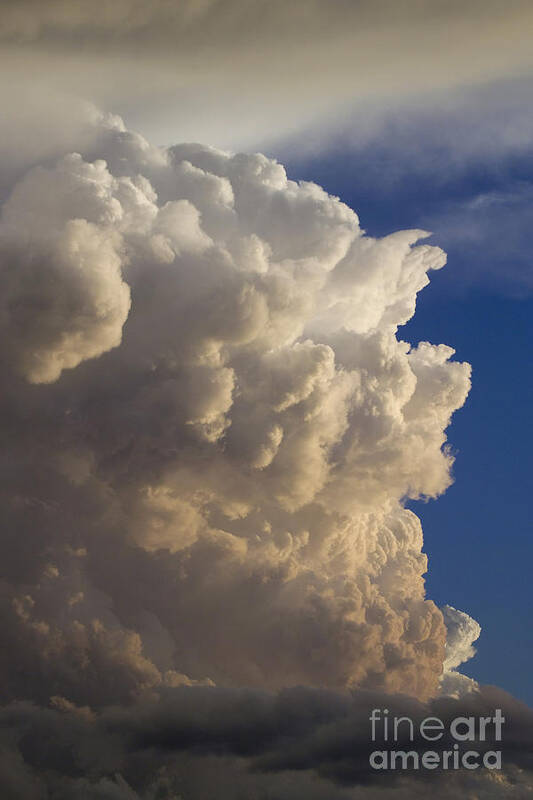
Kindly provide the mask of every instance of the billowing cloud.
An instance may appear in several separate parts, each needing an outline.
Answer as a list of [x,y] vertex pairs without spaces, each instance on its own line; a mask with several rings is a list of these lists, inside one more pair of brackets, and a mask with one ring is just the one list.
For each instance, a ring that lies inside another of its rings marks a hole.
[[138,218],[149,204],[141,188],[126,180],[115,182],[102,161],[87,165],[76,153],[62,160],[53,170],[36,168],[17,184],[10,198],[3,207],[0,236],[2,243],[2,307],[4,356],[30,381],[38,383],[56,381],[63,369],[74,367],[86,359],[100,355],[120,343],[122,328],[129,311],[131,293],[121,277],[122,255],[121,227],[143,224]]
[[[360,711],[370,700],[427,714],[429,701],[451,716],[456,699],[435,700],[444,669],[447,693],[483,710],[494,701],[456,673],[480,631],[477,623],[449,606],[442,613],[424,593],[425,558],[420,520],[404,506],[405,498],[436,497],[450,485],[453,460],[444,432],[469,391],[470,371],[445,344],[403,342],[400,327],[414,314],[417,294],[446,260],[442,251],[425,243],[426,231],[401,231],[377,240],[362,232],[355,212],[314,184],[291,182],[280,164],[261,155],[232,154],[192,143],[157,149],[112,117],[91,113],[76,148],[14,173],[0,216],[1,362],[5,380],[0,419],[7,446],[3,450],[0,611],[6,647],[0,662],[0,691],[7,734],[0,766],[3,783],[23,797],[173,798],[184,789],[184,798],[210,793],[223,774],[228,796],[358,797],[370,780],[364,747],[352,762],[353,728],[349,697]],[[493,778],[450,777],[446,792],[463,785],[492,797]],[[509,762],[504,791],[528,784],[521,754]],[[425,791],[414,783],[405,796]]]
[[[533,11],[527,0],[429,3],[424,0],[292,0],[118,0],[114,2],[6,0],[0,14],[2,108],[18,110],[0,119],[0,429],[2,437],[0,622],[0,795],[27,800],[243,800],[343,800],[461,796],[520,800],[533,794],[530,710],[498,690],[481,686],[459,672],[481,631],[477,621],[448,605],[439,610],[424,590],[427,564],[420,521],[406,506],[407,499],[438,497],[452,483],[453,456],[445,432],[470,388],[470,370],[445,343],[403,342],[401,326],[415,314],[417,295],[447,259],[422,228],[374,238],[361,229],[356,213],[313,183],[292,181],[276,160],[191,143],[157,147],[96,106],[114,107],[159,142],[205,138],[232,147],[296,140],[306,154],[322,147],[334,118],[351,127],[356,107],[360,142],[384,125],[383,109],[428,108],[463,118],[459,87],[487,87],[489,101],[533,68],[529,32]],[[375,706],[414,720],[505,712],[504,770],[381,775],[369,768],[369,712]],[[475,246],[488,224],[498,218],[510,232],[530,189],[521,185],[450,210],[445,220],[449,241]],[[458,150],[466,161],[504,138],[512,151],[523,149],[530,117],[515,112],[499,135],[478,134]],[[396,149],[417,153],[417,137],[391,129]],[[394,170],[381,170],[380,186],[394,181]],[[463,211],[478,222],[465,235]]]
[[481,627],[478,622],[467,614],[446,604],[442,609],[443,616],[447,631],[445,657],[443,668],[443,674],[441,678],[441,693],[448,696],[460,697],[469,692],[478,690],[479,686],[474,680],[458,672],[458,667],[470,660],[476,653],[473,643],[478,639],[481,633]]
[[[37,663],[44,680],[34,686],[40,701],[68,686],[67,699],[85,706],[109,703],[116,684],[125,699],[151,687],[183,680],[278,688],[288,684],[383,688],[427,697],[436,690],[444,659],[445,629],[441,613],[424,595],[425,558],[419,520],[402,506],[403,497],[437,496],[449,486],[451,462],[444,431],[469,390],[469,366],[452,361],[453,349],[422,342],[415,348],[397,338],[397,329],[414,313],[416,294],[445,260],[440,249],[419,243],[424,231],[405,231],[377,240],[363,234],[353,211],[314,184],[289,181],[282,166],[260,155],[233,155],[195,144],[155,149],[112,118],[102,118],[92,133],[88,150],[30,170],[14,183],[1,216],[2,357],[8,381],[1,419],[11,438],[4,487],[7,496],[5,618],[11,642],[24,652],[5,663],[4,683],[18,697],[24,686],[17,663]],[[114,676],[108,686],[99,676],[101,669]]]

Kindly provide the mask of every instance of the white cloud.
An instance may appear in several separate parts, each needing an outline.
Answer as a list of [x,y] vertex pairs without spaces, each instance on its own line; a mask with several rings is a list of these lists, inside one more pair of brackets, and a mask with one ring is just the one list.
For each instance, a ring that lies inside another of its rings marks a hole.
[[[275,687],[293,684],[379,688],[427,696],[436,691],[443,665],[445,632],[442,614],[424,594],[426,565],[419,519],[401,506],[404,497],[436,496],[448,488],[452,460],[444,431],[469,390],[469,366],[452,361],[453,349],[422,342],[416,349],[396,338],[397,328],[414,313],[416,294],[445,260],[440,249],[417,243],[424,231],[399,232],[380,240],[363,235],[354,212],[313,184],[289,181],[282,166],[260,155],[230,154],[197,144],[156,149],[114,119],[91,114],[80,152],[33,168],[16,179],[2,212],[2,352],[10,389],[3,406],[2,421],[14,439],[6,491],[10,493],[9,529],[21,531],[18,541],[7,536],[6,596],[15,595],[18,612],[5,610],[23,661],[36,662],[45,678],[37,694],[66,687],[68,701],[97,706],[108,702],[116,681],[125,699],[162,684],[167,674],[188,676],[183,680]],[[20,547],[40,531],[33,556],[20,561]],[[5,680],[23,690],[8,664]],[[91,678],[99,663],[109,682]]]
[[458,672],[457,668],[472,658],[476,652],[473,644],[479,637],[481,633],[481,627],[478,622],[467,614],[446,604],[441,610],[443,614],[447,631],[445,656],[441,681],[441,691],[443,695],[461,698],[465,693],[479,691],[479,686],[476,681]]
[[3,207],[0,221],[3,353],[5,359],[16,364],[17,369],[31,381],[37,383],[55,381],[64,368],[71,368],[120,344],[122,328],[130,307],[130,292],[121,275],[123,256],[122,230],[138,223],[151,201],[143,195],[142,189],[126,179],[114,180],[102,162],[87,164],[77,154],[67,157],[52,170],[36,168],[20,181]]

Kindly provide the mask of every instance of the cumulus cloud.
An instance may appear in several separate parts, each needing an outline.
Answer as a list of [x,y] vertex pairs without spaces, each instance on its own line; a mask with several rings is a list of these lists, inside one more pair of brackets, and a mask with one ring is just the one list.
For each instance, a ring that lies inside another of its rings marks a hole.
[[26,378],[35,383],[55,381],[63,369],[74,367],[86,359],[100,355],[120,343],[122,327],[127,317],[130,304],[130,288],[121,279],[122,251],[121,227],[141,223],[137,218],[149,203],[141,188],[126,180],[115,182],[102,161],[87,165],[77,153],[67,157],[52,170],[36,168],[18,183],[2,210],[0,238],[2,243],[2,306],[4,358],[11,360]]
[[[289,181],[282,166],[260,155],[232,155],[196,144],[157,150],[110,117],[94,135],[91,153],[69,155],[47,167],[34,167],[15,183],[2,211],[2,355],[11,380],[2,418],[16,440],[7,485],[11,494],[10,528],[38,525],[36,563],[41,549],[49,561],[6,613],[11,625],[21,626],[30,655],[57,686],[67,680],[59,663],[88,666],[104,651],[120,673],[123,693],[158,684],[169,669],[197,680],[276,687],[289,683],[381,687],[426,696],[435,691],[442,666],[445,632],[441,613],[424,596],[425,559],[419,522],[401,503],[403,497],[437,496],[449,486],[452,458],[445,446],[445,428],[469,390],[469,366],[451,361],[453,349],[422,343],[413,348],[396,338],[397,328],[413,314],[416,294],[445,260],[438,248],[417,244],[423,231],[401,232],[377,241],[361,233],[355,213],[314,184]],[[165,665],[147,660],[140,631],[150,618],[152,648],[165,651]],[[69,700],[96,703],[88,676]],[[133,575],[147,584],[139,594],[130,582]]]
[[476,691],[480,688],[476,681],[458,672],[457,668],[471,659],[476,653],[473,643],[478,639],[481,633],[481,627],[478,622],[467,614],[446,604],[442,609],[443,616],[447,631],[445,655],[441,680],[441,694],[449,696],[460,697],[469,692]]
[[[1,766],[12,765],[3,779],[19,796],[143,798],[177,797],[176,774],[190,782],[189,796],[211,793],[220,771],[246,796],[359,797],[346,789],[328,754],[325,766],[297,765],[300,755],[271,751],[282,707],[293,696],[272,693],[293,685],[365,693],[404,693],[401,703],[418,705],[437,695],[443,671],[456,675],[479,631],[469,616],[445,607],[444,615],[424,593],[427,564],[419,519],[403,505],[406,498],[436,497],[449,487],[453,458],[445,440],[452,413],[464,403],[470,386],[470,366],[453,360],[453,348],[421,341],[416,347],[402,341],[399,329],[415,311],[416,295],[445,261],[444,253],[424,242],[426,231],[401,231],[377,240],[360,229],[356,213],[314,184],[289,180],[282,165],[261,155],[232,154],[201,145],[181,144],[163,150],[126,129],[119,119],[90,112],[83,134],[70,152],[16,169],[0,217],[0,353],[6,391],[0,400],[3,452],[0,612],[7,647],[0,659],[0,690],[8,734]],[[313,721],[346,719],[346,694],[297,693],[288,735],[310,735],[308,754],[322,748]],[[162,711],[183,731],[178,744],[166,740]],[[163,764],[170,749],[180,755],[167,775]],[[347,778],[349,787],[368,782],[368,775]],[[250,778],[247,760],[266,778]],[[250,750],[252,738],[268,745]]]

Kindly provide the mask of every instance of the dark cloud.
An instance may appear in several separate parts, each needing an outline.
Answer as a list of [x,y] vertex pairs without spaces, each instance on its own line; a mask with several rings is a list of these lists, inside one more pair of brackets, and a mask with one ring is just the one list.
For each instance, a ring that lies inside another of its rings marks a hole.
[[[147,699],[129,708],[110,708],[95,716],[56,698],[51,709],[39,708],[26,704],[13,704],[1,710],[3,737],[12,768],[9,772],[11,782],[29,793],[23,797],[93,797],[200,798],[208,787],[221,798],[280,796],[287,799],[306,796],[344,798],[395,796],[421,797],[429,791],[439,799],[470,791],[483,798],[526,798],[532,794],[531,711],[502,692],[488,687],[461,700],[436,700],[426,706],[406,697],[369,693],[338,694],[314,689],[288,689],[275,695],[255,690],[188,687],[163,691],[157,699]],[[447,731],[455,717],[493,717],[496,709],[503,711],[502,742],[494,738],[494,725],[488,726],[486,739],[462,743],[460,752],[502,750],[503,771],[375,771],[368,765],[371,751],[390,745],[371,741],[369,716],[373,708],[388,709],[390,716],[410,716],[417,728],[428,715],[442,721],[446,733],[438,745],[430,744],[416,732],[413,742],[404,723],[395,749],[417,751],[451,749],[456,741]]]

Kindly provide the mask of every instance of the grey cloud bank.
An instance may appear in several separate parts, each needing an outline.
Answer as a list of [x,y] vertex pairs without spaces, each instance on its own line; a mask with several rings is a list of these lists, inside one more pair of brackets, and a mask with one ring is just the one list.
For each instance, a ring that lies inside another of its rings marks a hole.
[[[185,687],[162,690],[157,697],[125,707],[109,707],[96,714],[54,698],[50,709],[19,702],[0,709],[2,756],[0,763],[0,782],[10,797],[74,799],[173,800],[214,796],[231,800],[242,797],[329,800],[350,800],[386,798],[461,797],[520,800],[531,796],[531,711],[497,689],[486,687],[480,693],[461,700],[438,700],[426,705],[405,697],[361,692],[343,694],[314,689],[288,689],[275,694],[257,690]],[[394,746],[399,750],[424,753],[429,743],[417,730],[428,715],[443,721],[443,740],[430,746],[438,750],[454,747],[453,720],[460,716],[494,718],[495,708],[504,710],[503,741],[493,732],[463,744],[460,752],[475,749],[482,753],[501,749],[504,770],[393,771],[377,773],[370,765],[370,754],[384,743],[370,740],[370,713],[386,701],[390,715],[410,716],[417,732],[412,738],[404,724]]]

